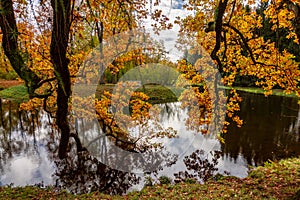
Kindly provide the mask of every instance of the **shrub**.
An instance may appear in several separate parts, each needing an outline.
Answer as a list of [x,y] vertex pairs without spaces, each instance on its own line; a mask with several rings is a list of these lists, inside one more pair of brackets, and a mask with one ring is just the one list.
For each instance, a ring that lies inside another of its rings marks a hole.
[[172,180],[168,177],[166,176],[162,176],[159,178],[160,184],[171,184]]

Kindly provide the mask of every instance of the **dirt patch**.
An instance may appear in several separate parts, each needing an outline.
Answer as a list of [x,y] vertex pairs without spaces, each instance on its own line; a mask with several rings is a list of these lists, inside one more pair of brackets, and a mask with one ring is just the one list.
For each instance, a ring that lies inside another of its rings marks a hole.
[[13,80],[0,80],[0,89],[4,89],[8,88],[12,86],[15,86],[20,85],[24,83],[23,81]]

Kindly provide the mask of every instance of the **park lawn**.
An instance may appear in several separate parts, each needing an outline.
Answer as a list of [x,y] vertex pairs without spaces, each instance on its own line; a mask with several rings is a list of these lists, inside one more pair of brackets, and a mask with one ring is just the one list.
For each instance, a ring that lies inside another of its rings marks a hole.
[[169,184],[149,186],[146,187],[140,191],[132,192],[124,196],[116,195],[112,196],[98,192],[94,192],[87,194],[75,195],[68,193],[65,191],[56,192],[51,188],[42,189],[32,186],[12,188],[14,187],[0,187],[0,199],[83,199],[250,199],[288,199],[293,200],[300,199],[300,158],[293,158],[289,159],[285,159],[278,162],[268,162],[263,166],[252,169],[247,177],[243,179],[230,176],[217,176],[204,184],[192,183],[188,181],[176,184]]

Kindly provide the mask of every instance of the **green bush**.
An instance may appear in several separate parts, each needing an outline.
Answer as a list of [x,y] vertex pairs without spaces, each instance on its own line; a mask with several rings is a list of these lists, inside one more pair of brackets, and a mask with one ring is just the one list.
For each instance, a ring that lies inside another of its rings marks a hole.
[[153,179],[152,178],[148,176],[148,177],[145,178],[145,186],[153,186]]
[[196,180],[191,178],[186,178],[188,179],[184,179],[184,182],[190,184],[195,184],[197,181]]
[[162,176],[159,178],[160,184],[171,184],[172,180],[168,177],[166,176]]

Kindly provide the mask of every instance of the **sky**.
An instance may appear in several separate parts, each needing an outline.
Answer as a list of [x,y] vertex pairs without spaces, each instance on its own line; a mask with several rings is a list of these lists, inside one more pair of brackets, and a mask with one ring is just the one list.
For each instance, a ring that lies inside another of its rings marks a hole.
[[152,29],[151,24],[155,23],[155,21],[150,19],[150,17],[145,20],[142,24],[145,28],[148,33],[150,33],[150,36],[164,45],[165,48],[168,53],[166,56],[172,61],[175,61],[183,57],[183,51],[179,51],[176,47],[176,42],[178,38],[178,33],[180,29],[179,25],[173,23],[178,15],[182,18],[186,17],[187,15],[192,14],[191,11],[184,10],[182,7],[183,1],[181,0],[164,0],[162,1],[161,1],[160,5],[156,6],[152,5],[152,8],[149,3],[149,5],[148,6],[150,10],[150,7],[153,12],[155,9],[162,10],[162,14],[166,16],[171,20],[168,21],[173,24],[173,28],[171,30],[167,30],[161,31],[159,35],[155,34],[153,30]]

